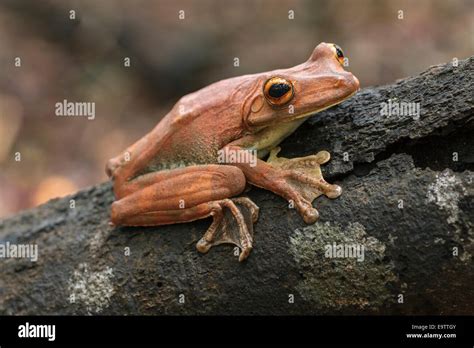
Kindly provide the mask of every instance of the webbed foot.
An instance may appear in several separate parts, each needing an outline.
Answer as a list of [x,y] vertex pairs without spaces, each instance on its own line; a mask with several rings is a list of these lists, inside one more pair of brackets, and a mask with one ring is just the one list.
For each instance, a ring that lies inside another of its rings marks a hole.
[[326,151],[321,151],[314,155],[303,157],[290,159],[277,156],[281,149],[278,146],[271,151],[267,161],[273,167],[281,169],[282,177],[296,193],[295,205],[307,223],[313,223],[319,218],[319,213],[312,206],[312,201],[323,194],[332,199],[339,197],[343,191],[340,186],[327,183],[322,176],[320,165],[329,161],[331,155]]
[[206,253],[212,246],[227,243],[233,244],[239,247],[241,250],[239,257],[240,262],[246,259],[252,250],[253,244],[253,224],[258,218],[259,208],[249,198],[243,197],[227,199],[212,202],[213,206],[212,215],[214,219],[212,224],[197,244],[196,247],[199,252]]

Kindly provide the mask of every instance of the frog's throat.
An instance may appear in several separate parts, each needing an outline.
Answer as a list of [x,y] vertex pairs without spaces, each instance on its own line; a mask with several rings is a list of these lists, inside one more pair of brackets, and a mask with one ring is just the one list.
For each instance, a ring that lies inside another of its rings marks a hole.
[[358,91],[355,91],[349,95],[341,100],[339,101],[319,109],[316,109],[300,115],[295,116],[295,117],[288,120],[288,122],[304,118],[308,118],[317,113],[319,113],[323,111],[339,104],[350,98],[355,95]]

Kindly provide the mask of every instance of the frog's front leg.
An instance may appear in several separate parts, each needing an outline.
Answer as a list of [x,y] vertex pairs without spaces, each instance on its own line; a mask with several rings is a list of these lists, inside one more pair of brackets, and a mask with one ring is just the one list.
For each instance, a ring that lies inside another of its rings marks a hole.
[[197,245],[197,249],[201,252],[207,252],[212,246],[224,243],[236,244],[242,251],[238,260],[243,261],[249,254],[253,245],[253,224],[258,216],[258,207],[246,197],[230,198],[243,192],[246,182],[244,174],[237,167],[224,165],[200,165],[151,173],[140,176],[128,182],[124,196],[112,204],[111,220],[114,225],[141,226],[152,226],[188,222],[212,216],[214,221]]
[[294,180],[294,185],[298,185],[301,193],[308,201],[312,201],[323,194],[332,199],[339,197],[343,191],[340,186],[327,183],[323,177],[320,166],[330,160],[330,154],[326,151],[321,151],[314,155],[290,159],[276,156],[282,148],[277,147],[272,149],[266,163],[270,164],[275,168],[279,168],[284,170],[288,170],[287,175],[289,178]]
[[[335,198],[339,196],[342,190],[339,186],[330,184],[325,181],[321,174],[320,165],[328,161],[330,157],[328,152],[322,151],[315,155],[301,158],[289,159],[276,157],[279,149],[278,147],[271,152],[267,163],[259,159],[254,167],[248,163],[240,163],[236,164],[244,173],[248,181],[255,186],[269,190],[293,202],[296,208],[307,224],[314,223],[319,217],[319,213],[312,205],[312,201],[319,196],[323,194],[330,198]],[[243,151],[244,149],[235,145],[229,145],[227,148],[232,151]]]

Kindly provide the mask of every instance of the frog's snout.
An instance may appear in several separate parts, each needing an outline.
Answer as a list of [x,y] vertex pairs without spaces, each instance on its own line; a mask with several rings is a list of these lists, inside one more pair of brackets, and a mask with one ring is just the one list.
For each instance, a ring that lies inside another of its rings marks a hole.
[[105,167],[105,171],[108,177],[111,178],[119,165],[120,165],[119,161],[118,161],[115,159],[110,159],[107,163]]
[[343,90],[347,90],[347,91],[352,93],[358,91],[360,88],[360,83],[357,77],[355,77],[352,73],[348,72],[342,72],[344,73],[340,73],[336,74],[338,75],[335,85],[336,88],[340,88]]
[[106,175],[110,178],[112,176],[113,172],[113,166],[110,160],[109,160],[106,165],[105,168]]
[[360,84],[359,79],[355,76],[351,74],[352,75],[354,88],[356,91],[360,90]]
[[349,91],[355,92],[359,90],[360,88],[360,83],[357,77],[353,75],[353,74],[349,72],[345,72],[344,74],[343,72],[343,83]]

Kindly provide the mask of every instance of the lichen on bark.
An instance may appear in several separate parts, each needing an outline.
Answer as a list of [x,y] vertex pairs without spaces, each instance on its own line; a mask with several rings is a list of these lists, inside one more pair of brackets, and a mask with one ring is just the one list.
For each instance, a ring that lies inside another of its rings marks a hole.
[[[300,295],[307,300],[317,303],[317,307],[338,309],[348,306],[354,306],[362,308],[377,308],[381,306],[387,301],[395,301],[387,286],[397,282],[397,277],[393,272],[394,267],[385,256],[385,245],[374,237],[367,235],[364,226],[357,222],[351,223],[344,227],[334,223],[327,222],[309,226],[295,230],[294,235],[290,237],[290,251],[302,271],[304,279],[297,285]],[[328,254],[329,250],[342,247],[350,247],[352,246],[363,247],[363,259],[349,256],[338,257],[333,253]]]

